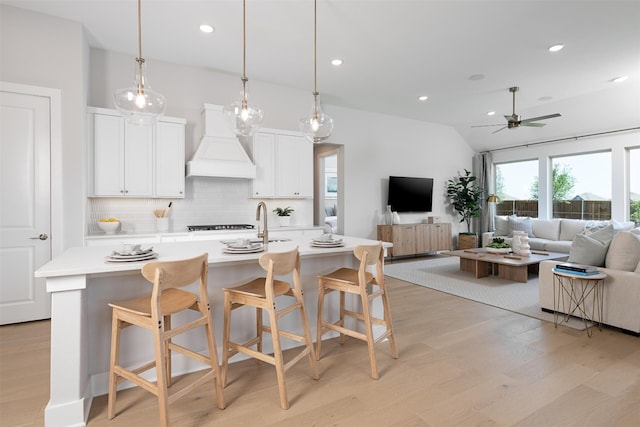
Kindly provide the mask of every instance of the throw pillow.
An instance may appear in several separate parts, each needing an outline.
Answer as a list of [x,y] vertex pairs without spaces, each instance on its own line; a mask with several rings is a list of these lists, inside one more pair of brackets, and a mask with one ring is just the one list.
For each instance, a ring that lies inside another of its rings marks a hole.
[[606,256],[605,265],[608,268],[616,270],[630,271],[630,272],[634,271],[640,262],[640,235],[636,235],[630,232],[621,231],[616,233],[611,243]]
[[613,226],[610,225],[600,230],[587,235],[581,233],[576,235],[572,242],[568,262],[594,266],[604,266],[608,248],[613,237]]
[[508,237],[513,237],[513,231],[522,231],[526,233],[530,237],[536,237],[533,233],[531,219],[530,217],[517,217],[514,215],[508,217],[509,229]]
[[538,238],[546,239],[555,241],[559,240],[560,228],[560,220],[556,219],[548,220],[537,219],[531,221],[532,223],[533,234]]
[[570,219],[561,219],[560,235],[559,240],[572,241],[577,234],[584,231],[587,221]]
[[508,236],[509,232],[509,229],[508,220],[506,216],[496,216],[494,217],[495,223],[495,227],[494,236]]

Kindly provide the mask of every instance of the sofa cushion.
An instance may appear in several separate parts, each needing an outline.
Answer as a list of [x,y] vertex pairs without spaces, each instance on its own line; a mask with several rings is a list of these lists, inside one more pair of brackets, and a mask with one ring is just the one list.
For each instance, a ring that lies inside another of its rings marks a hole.
[[556,241],[547,240],[544,246],[544,250],[546,251],[569,254],[571,249],[572,241],[564,241],[560,240]]
[[546,239],[555,241],[559,240],[560,232],[560,219],[545,220],[541,219],[536,219],[531,221],[533,234],[538,238]]
[[507,216],[495,216],[495,228],[494,235],[497,236],[508,236],[509,234],[509,226]]
[[517,217],[514,215],[508,217],[509,231],[508,237],[513,237],[513,231],[522,231],[526,233],[530,237],[536,237],[533,233],[532,226],[532,222],[530,217]]
[[604,266],[608,249],[614,233],[612,224],[600,230],[587,235],[581,233],[576,235],[572,242],[568,262],[596,266]]
[[572,241],[576,235],[584,230],[587,223],[587,221],[566,219],[561,219],[560,231],[560,235],[559,240],[565,240]]
[[640,262],[640,236],[627,231],[621,231],[616,233],[612,240],[607,253],[605,261],[605,267],[616,270],[631,271],[635,271]]

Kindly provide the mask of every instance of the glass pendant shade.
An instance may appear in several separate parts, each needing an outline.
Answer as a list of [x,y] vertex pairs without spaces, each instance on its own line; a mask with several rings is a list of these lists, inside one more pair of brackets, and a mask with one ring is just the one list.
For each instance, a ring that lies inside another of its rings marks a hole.
[[143,60],[136,59],[136,64],[135,79],[132,86],[116,90],[114,94],[114,103],[117,109],[124,115],[126,120],[132,123],[143,125],[151,125],[156,123],[159,118],[163,115],[166,109],[166,98],[161,94],[152,90],[147,82],[145,64]]
[[333,119],[324,113],[317,93],[314,93],[313,104],[311,114],[310,116],[300,119],[299,123],[300,131],[310,140],[315,143],[323,142],[329,138],[333,131]]
[[264,115],[263,111],[255,105],[249,105],[246,89],[246,81],[243,79],[243,86],[241,92],[240,98],[236,101],[223,107],[223,115],[229,127],[236,136],[248,137],[253,135],[262,124]]

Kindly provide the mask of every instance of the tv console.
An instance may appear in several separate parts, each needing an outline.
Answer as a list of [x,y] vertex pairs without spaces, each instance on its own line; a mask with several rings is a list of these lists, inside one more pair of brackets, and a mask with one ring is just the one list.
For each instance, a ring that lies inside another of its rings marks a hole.
[[377,238],[380,240],[393,243],[393,248],[387,249],[387,256],[392,257],[415,255],[452,249],[451,223],[438,223],[432,224],[418,223],[416,224],[377,225]]

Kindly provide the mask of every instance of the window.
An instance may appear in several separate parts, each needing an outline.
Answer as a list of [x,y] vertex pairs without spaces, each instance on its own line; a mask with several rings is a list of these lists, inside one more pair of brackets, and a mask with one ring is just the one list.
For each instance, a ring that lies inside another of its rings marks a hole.
[[611,220],[611,152],[606,152],[552,158],[552,180],[553,218],[567,218],[589,220]]
[[496,206],[496,215],[510,215],[538,217],[537,189],[538,175],[538,160],[529,160],[509,163],[495,164],[495,192],[501,201]]
[[630,220],[635,222],[636,226],[640,225],[640,148],[634,148],[629,150],[629,184]]

